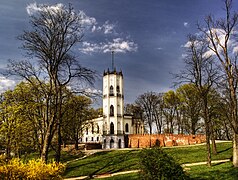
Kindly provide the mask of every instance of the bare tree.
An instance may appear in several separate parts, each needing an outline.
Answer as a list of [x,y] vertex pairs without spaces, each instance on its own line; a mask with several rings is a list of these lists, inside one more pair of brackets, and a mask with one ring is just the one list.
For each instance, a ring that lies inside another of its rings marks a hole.
[[[185,59],[185,69],[176,77],[182,80],[189,82],[195,85],[202,103],[202,116],[205,122],[206,141],[207,147],[207,162],[210,167],[211,165],[211,152],[210,148],[211,130],[211,122],[209,110],[208,97],[210,92],[213,85],[217,79],[218,75],[218,71],[214,66],[213,60],[211,55],[207,54],[208,50],[208,43],[203,37],[199,37],[194,35],[188,35],[187,52],[187,56]],[[213,137],[213,148],[215,155],[216,151],[215,141]]]
[[149,133],[152,134],[152,128],[153,124],[155,121],[155,112],[157,111],[157,107],[158,107],[160,101],[158,95],[154,92],[148,92],[141,95],[137,98],[135,102],[143,111],[145,115],[145,122],[149,127]]
[[237,102],[237,71],[238,73],[237,64],[237,58],[234,54],[232,43],[232,39],[233,39],[237,29],[238,19],[238,12],[232,12],[232,0],[225,0],[225,18],[216,19],[210,15],[205,18],[205,25],[203,26],[198,25],[198,29],[204,34],[209,42],[209,48],[211,53],[215,55],[223,71],[226,78],[226,81],[228,85],[229,94],[230,100],[229,98],[230,114],[231,118],[230,118],[233,131],[233,165],[238,168],[238,118],[237,109],[238,111]]
[[52,139],[57,131],[56,137],[58,138],[58,144],[56,161],[60,161],[61,139],[61,131],[62,113],[63,91],[66,87],[78,82],[83,83],[92,83],[94,80],[94,72],[87,68],[83,67],[79,64],[78,59],[72,54],[72,49],[77,43],[81,42],[83,35],[82,30],[82,18],[76,13],[71,5],[67,7],[58,4],[58,8],[51,8],[47,5],[39,5],[38,7],[39,11],[36,13],[30,16],[30,22],[32,29],[23,33],[19,38],[23,43],[22,49],[26,50],[26,55],[31,59],[22,61],[11,61],[9,65],[10,72],[11,74],[20,76],[34,85],[30,78],[34,77],[40,85],[41,89],[45,96],[46,110],[46,116],[43,121],[46,125],[45,127],[44,142],[41,155],[42,160],[47,161],[48,153]]

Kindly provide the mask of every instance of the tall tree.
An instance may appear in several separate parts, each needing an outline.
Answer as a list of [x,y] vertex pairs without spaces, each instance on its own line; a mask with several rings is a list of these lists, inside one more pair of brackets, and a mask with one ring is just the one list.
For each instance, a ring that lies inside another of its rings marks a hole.
[[[217,69],[214,66],[213,60],[211,55],[207,54],[208,50],[208,44],[204,37],[200,37],[193,35],[189,35],[188,37],[187,50],[187,56],[185,59],[185,69],[178,76],[178,78],[182,80],[191,82],[195,86],[197,91],[199,95],[199,99],[201,100],[202,104],[202,116],[205,122],[206,141],[207,147],[207,162],[210,167],[211,165],[211,159],[210,144],[211,122],[209,113],[208,96],[214,83],[216,82],[218,73]],[[214,150],[215,150],[214,138],[213,140]]]
[[[44,140],[42,149],[41,158],[43,161],[47,161],[48,153],[51,142],[55,132],[57,132],[58,144],[56,161],[60,161],[61,139],[62,107],[62,104],[64,95],[63,91],[67,86],[71,86],[80,82],[92,83],[94,79],[94,72],[87,68],[81,66],[77,58],[72,54],[72,49],[77,43],[81,42],[83,35],[82,30],[82,20],[79,14],[75,12],[71,4],[67,7],[57,3],[56,8],[46,5],[38,5],[38,11],[30,16],[30,22],[32,29],[23,33],[19,38],[23,43],[22,47],[26,52],[30,60],[18,61],[11,61],[9,65],[10,72],[11,74],[20,76],[29,82],[34,85],[31,79],[33,77],[37,80],[46,102],[46,114],[45,118],[46,126],[46,132],[44,135]],[[47,87],[43,85],[47,83]]]
[[165,117],[166,125],[165,133],[174,133],[176,122],[177,124],[177,113],[180,102],[180,101],[176,93],[172,90],[169,91],[165,93],[164,92],[163,101],[163,113]]
[[176,93],[181,102],[181,106],[183,113],[183,119],[186,119],[186,122],[184,122],[187,132],[191,134],[196,134],[196,133],[201,127],[199,123],[200,119],[201,107],[201,103],[198,91],[195,85],[193,84],[183,84],[185,85],[181,85],[176,91]]
[[63,107],[64,111],[62,129],[63,139],[67,140],[65,139],[73,140],[75,145],[75,149],[79,149],[78,145],[79,139],[82,135],[83,129],[88,120],[94,118],[96,115],[96,110],[94,113],[93,111],[90,106],[91,106],[92,102],[89,97],[81,96],[71,95],[66,102],[65,102]]
[[233,131],[233,165],[238,168],[238,120],[237,94],[237,77],[238,73],[237,64],[237,58],[235,53],[234,55],[234,48],[232,43],[237,31],[238,19],[238,13],[232,11],[232,0],[225,0],[225,17],[216,19],[210,15],[206,17],[203,26],[198,25],[198,30],[205,35],[209,43],[210,54],[215,55],[217,60],[220,64],[221,69],[222,69],[225,76],[225,79],[228,85],[229,95],[230,99],[229,102],[230,108],[231,124]]
[[155,121],[155,113],[159,104],[159,99],[158,95],[154,92],[148,92],[141,95],[136,99],[135,103],[143,110],[145,119],[144,118],[144,122],[149,126],[149,133],[152,134],[152,130],[153,124]]

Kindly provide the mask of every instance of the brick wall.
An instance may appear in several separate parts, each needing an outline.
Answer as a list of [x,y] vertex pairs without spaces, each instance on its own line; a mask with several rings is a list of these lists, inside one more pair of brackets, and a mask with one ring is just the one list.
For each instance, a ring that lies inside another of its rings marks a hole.
[[130,148],[140,148],[151,147],[155,145],[159,145],[163,147],[174,146],[178,146],[195,144],[199,144],[205,142],[206,138],[205,139],[205,135],[195,135],[169,134],[155,134],[151,135],[147,134],[141,135],[138,134],[128,135],[129,143],[130,144],[128,144]]

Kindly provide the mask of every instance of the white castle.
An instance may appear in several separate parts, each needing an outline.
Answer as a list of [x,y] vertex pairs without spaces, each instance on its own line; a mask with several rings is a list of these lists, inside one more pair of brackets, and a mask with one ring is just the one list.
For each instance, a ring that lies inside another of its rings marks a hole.
[[124,83],[122,71],[118,72],[115,69],[111,71],[108,69],[103,75],[103,116],[89,121],[87,126],[83,134],[82,141],[84,143],[101,143],[103,149],[118,148],[124,148],[128,147],[128,134],[144,134],[144,127],[142,121],[137,119],[134,119],[132,115],[128,115],[124,114]]

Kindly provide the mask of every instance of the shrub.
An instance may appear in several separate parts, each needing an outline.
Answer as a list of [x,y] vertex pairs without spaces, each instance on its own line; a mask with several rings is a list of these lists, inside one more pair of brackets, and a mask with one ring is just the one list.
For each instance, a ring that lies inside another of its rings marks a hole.
[[151,180],[157,180],[155,179],[164,180],[186,180],[190,178],[184,172],[182,167],[177,163],[176,163],[174,159],[166,154],[162,149],[158,147],[153,147],[155,148],[147,149],[143,149],[140,154],[140,158],[141,176],[142,179]]
[[55,179],[62,179],[60,175],[64,170],[64,165],[60,163],[56,163],[54,162],[47,164],[43,162],[40,160],[31,160],[27,163],[23,163],[20,159],[15,158],[4,164],[0,164],[0,178],[3,179],[9,179],[13,180],[22,179],[36,180]]

